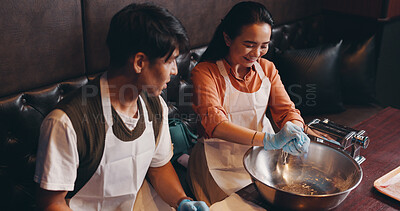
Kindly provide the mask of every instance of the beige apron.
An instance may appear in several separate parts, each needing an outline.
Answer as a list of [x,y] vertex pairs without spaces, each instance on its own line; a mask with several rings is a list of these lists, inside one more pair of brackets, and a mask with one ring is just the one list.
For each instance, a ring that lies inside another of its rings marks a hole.
[[[226,89],[223,106],[227,113],[229,122],[251,129],[270,133],[274,133],[272,126],[265,114],[268,102],[271,85],[269,79],[265,75],[259,63],[255,63],[255,68],[262,81],[260,89],[253,93],[248,93],[242,92],[233,87],[230,81],[228,74],[222,61],[217,61],[218,68],[221,74],[225,78]],[[243,163],[243,157],[245,153],[250,147],[246,145],[242,145],[229,142],[219,139],[213,138],[204,140],[205,153],[208,167],[211,174],[218,185],[228,196],[251,183],[251,178],[244,168]]]
[[108,86],[105,74],[101,77],[100,84],[102,99],[103,112],[106,123],[106,129],[105,148],[101,161],[97,170],[85,186],[70,200],[69,205],[74,211],[85,206],[85,211],[96,210],[106,211],[110,210],[132,210],[134,205],[137,194],[142,185],[151,162],[155,149],[155,142],[150,140],[154,140],[154,134],[152,124],[147,117],[148,115],[144,101],[139,97],[143,110],[146,128],[142,135],[133,141],[125,142],[119,139],[114,135],[112,127],[113,124],[110,98]]

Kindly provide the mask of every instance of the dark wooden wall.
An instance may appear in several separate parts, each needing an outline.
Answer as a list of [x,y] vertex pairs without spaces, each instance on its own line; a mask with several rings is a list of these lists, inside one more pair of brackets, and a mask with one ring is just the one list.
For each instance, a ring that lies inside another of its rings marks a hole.
[[2,0],[0,10],[0,96],[8,95],[20,91],[29,89],[81,75],[85,73],[84,64],[84,47],[83,30],[81,18],[81,4],[80,0],[44,0],[26,1]]
[[400,16],[400,1],[398,0],[339,0],[323,0],[323,8],[330,10],[348,14],[360,16],[368,17],[376,19],[380,19],[383,21],[396,17]]
[[[209,42],[217,25],[232,6],[241,0],[203,0],[199,1],[177,0],[159,0],[154,2],[170,10],[182,23],[185,27],[187,31],[193,48],[205,45]],[[92,73],[100,71],[106,67],[108,63],[107,47],[103,44],[105,39],[106,33],[108,29],[108,24],[113,14],[131,1],[123,0],[105,1],[103,0],[84,0],[85,25],[87,30],[86,34],[87,54],[87,68],[88,73]],[[320,12],[322,3],[317,0],[257,0],[266,6],[271,12],[274,18],[278,24],[291,21]],[[138,0],[135,2],[147,2],[144,0]]]
[[[147,2],[143,0],[47,0],[23,1],[3,0],[0,9],[0,97],[11,95],[18,92],[29,90],[86,74],[90,75],[105,70],[108,64],[108,55],[105,40],[109,22],[113,14],[131,2]],[[227,11],[240,0],[203,0],[199,1],[181,0],[154,0],[153,2],[168,9],[181,20],[187,31],[193,48],[205,45],[209,42],[216,26]],[[267,6],[278,24],[292,21],[321,12],[321,0],[257,0]]]
[[377,100],[384,106],[391,106],[400,109],[400,87],[399,83],[400,77],[400,44],[399,40],[400,36],[400,19],[396,19],[398,20],[382,24],[380,34],[381,32],[380,52],[380,56],[378,62],[377,68],[376,83],[376,88]]

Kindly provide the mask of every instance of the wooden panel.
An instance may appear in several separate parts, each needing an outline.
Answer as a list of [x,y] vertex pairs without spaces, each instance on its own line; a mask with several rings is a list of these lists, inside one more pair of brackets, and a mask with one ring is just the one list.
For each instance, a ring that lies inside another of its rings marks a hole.
[[400,0],[390,0],[389,3],[388,7],[387,16],[388,18],[392,18],[395,17],[400,16]]
[[[116,0],[112,1],[106,0],[73,0],[69,1],[59,0],[41,0],[25,2],[10,0],[4,0],[0,9],[0,47],[0,96],[4,96],[38,87],[81,75],[94,73],[104,70],[108,64],[108,51],[105,44],[105,38],[112,15],[123,7],[133,2],[148,2],[144,0]],[[167,8],[180,19],[186,28],[193,47],[206,45],[211,38],[217,24],[230,8],[242,0],[229,0],[225,1],[211,0],[196,1],[178,0],[156,0],[152,1]],[[280,24],[312,15],[321,11],[322,4],[320,0],[256,0],[266,5],[272,13],[276,23]],[[84,8],[84,24],[82,24],[82,4]],[[86,58],[86,66],[89,70],[85,73],[85,56]],[[86,38],[82,37],[85,30]]]
[[84,73],[83,40],[81,13],[81,5],[79,0],[45,0],[25,1],[3,0],[0,9],[0,96],[5,96],[17,92],[26,90],[77,76]]
[[383,0],[324,0],[323,4],[323,8],[329,10],[355,15],[357,15],[375,18],[380,18],[381,16],[382,6]]
[[383,25],[380,43],[380,47],[379,51],[380,53],[378,61],[376,77],[376,97],[379,102],[383,105],[395,107],[400,109],[400,88],[399,84],[400,72],[400,43],[398,42],[400,35],[400,18],[395,20],[391,21],[384,24]]
[[[192,48],[207,45],[211,39],[217,25],[232,6],[242,0],[228,0],[224,1],[214,0],[190,1],[184,0],[153,0],[154,3],[166,8],[180,20],[186,29],[191,43]],[[112,16],[120,9],[132,2],[131,0],[116,0],[112,1],[106,0],[83,0],[86,31],[86,35],[85,39],[86,45],[86,53],[88,73],[91,74],[104,70],[108,64],[108,50],[106,46],[105,41],[109,23]],[[318,0],[255,0],[264,4],[270,11],[277,24],[293,21],[297,19],[315,14],[320,12],[322,7],[322,1]],[[137,3],[148,2],[145,0],[136,0]]]

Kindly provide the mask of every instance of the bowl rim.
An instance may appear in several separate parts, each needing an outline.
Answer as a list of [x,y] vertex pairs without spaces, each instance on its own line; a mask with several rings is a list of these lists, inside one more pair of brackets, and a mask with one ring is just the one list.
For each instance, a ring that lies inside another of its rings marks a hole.
[[336,196],[344,194],[351,191],[357,187],[361,182],[363,177],[363,172],[361,167],[359,163],[358,163],[348,154],[344,151],[335,147],[316,141],[312,140],[310,141],[316,144],[320,144],[326,147],[329,147],[337,151],[345,156],[350,159],[351,162],[356,165],[357,169],[360,173],[360,177],[356,183],[351,187],[348,189],[344,191],[334,193],[326,194],[314,195],[302,194],[285,191],[275,187],[266,184],[258,179],[248,170],[245,162],[245,158],[252,152],[255,147],[254,146],[248,149],[244,155],[243,158],[243,165],[248,174],[250,175],[253,181],[255,184],[254,180],[256,180],[264,185],[277,191],[286,193],[292,195],[305,197],[316,198],[323,198]]

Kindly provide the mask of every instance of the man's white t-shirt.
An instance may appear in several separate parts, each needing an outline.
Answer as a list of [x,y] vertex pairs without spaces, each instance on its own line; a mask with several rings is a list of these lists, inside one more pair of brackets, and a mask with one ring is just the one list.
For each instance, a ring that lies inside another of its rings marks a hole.
[[[39,183],[41,188],[53,191],[73,191],[79,163],[79,157],[77,147],[77,137],[71,121],[65,112],[59,109],[55,109],[46,116],[42,123],[37,156],[36,167],[34,178],[35,182]],[[168,123],[168,108],[162,97],[159,97],[163,110],[163,118],[160,130],[159,141],[151,161],[150,167],[160,167],[168,163],[172,157],[173,153]],[[118,112],[125,125],[129,128],[134,128],[138,120],[125,115]],[[146,171],[149,169],[142,169]]]

